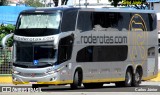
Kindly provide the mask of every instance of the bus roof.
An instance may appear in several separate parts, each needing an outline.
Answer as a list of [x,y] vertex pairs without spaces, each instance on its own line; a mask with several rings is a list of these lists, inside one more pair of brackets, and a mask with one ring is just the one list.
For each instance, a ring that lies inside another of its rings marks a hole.
[[153,10],[139,10],[132,8],[82,8],[68,7],[58,7],[54,8],[38,8],[26,10],[20,13],[39,13],[37,12],[44,13],[51,13],[57,11],[57,10],[62,11],[77,10],[84,11],[88,11],[103,12],[121,12],[136,13],[157,13]]
[[90,11],[103,12],[121,12],[134,13],[157,13],[153,10],[140,10],[132,8],[82,8],[81,11]]
[[54,8],[38,8],[26,10],[21,12],[22,13],[39,13],[37,12],[42,13],[50,13],[54,12],[58,10],[59,11],[65,11],[74,10],[78,10],[80,8],[72,8],[74,7],[70,8],[68,8],[64,7],[66,8],[60,7],[56,7]]

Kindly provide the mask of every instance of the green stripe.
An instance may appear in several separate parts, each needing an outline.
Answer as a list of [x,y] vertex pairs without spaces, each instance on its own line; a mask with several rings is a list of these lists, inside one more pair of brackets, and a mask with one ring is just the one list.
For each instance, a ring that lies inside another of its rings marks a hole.
[[12,76],[12,74],[0,74],[0,78],[2,76]]

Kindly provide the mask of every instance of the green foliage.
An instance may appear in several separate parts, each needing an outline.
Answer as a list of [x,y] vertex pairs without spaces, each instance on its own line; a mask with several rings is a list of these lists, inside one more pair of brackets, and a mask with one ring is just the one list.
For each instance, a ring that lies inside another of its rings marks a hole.
[[2,6],[7,5],[8,1],[6,0],[0,0],[0,6]]
[[[10,24],[6,26],[2,25],[0,26],[0,43],[2,40],[3,37],[5,37],[8,34],[12,33],[14,30],[15,29],[15,26],[12,25]],[[7,44],[8,47],[11,47],[13,42],[13,38],[10,38],[8,39]],[[1,44],[1,43],[0,44]]]
[[123,0],[108,0],[113,3],[111,4],[115,6],[113,7],[117,7],[118,3],[122,1]]
[[46,6],[39,1],[41,0],[25,0],[25,4],[26,4],[32,7],[43,7]]

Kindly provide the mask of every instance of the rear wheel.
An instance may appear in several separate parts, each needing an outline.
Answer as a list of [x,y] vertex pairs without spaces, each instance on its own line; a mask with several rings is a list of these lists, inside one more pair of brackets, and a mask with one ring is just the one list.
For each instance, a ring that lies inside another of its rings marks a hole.
[[125,77],[125,81],[120,82],[116,82],[115,85],[118,87],[130,87],[132,83],[132,75],[133,75],[131,70],[129,69],[127,69]]
[[140,69],[137,69],[134,75],[133,74],[133,79],[132,86],[136,86],[135,87],[140,85],[142,77],[142,73]]
[[125,83],[125,87],[127,87],[131,86],[132,82],[132,73],[130,69],[128,69],[126,73],[125,80],[124,85]]

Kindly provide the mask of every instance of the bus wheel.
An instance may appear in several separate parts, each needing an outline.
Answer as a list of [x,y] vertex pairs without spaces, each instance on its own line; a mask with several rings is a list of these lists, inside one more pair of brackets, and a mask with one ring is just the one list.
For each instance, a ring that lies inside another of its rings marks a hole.
[[130,87],[132,84],[132,73],[131,69],[127,69],[125,77],[125,81],[120,82],[116,82],[115,85],[118,87]]
[[79,72],[77,70],[74,75],[73,82],[74,83],[70,84],[71,89],[77,89],[78,87],[79,86],[80,86],[82,81],[81,78],[82,77],[81,74],[77,73]]
[[124,86],[126,87],[130,87],[132,83],[132,71],[129,69],[127,69],[126,76],[125,77]]
[[137,69],[134,75],[133,74],[133,79],[132,86],[135,86],[136,87],[137,85],[138,87],[141,82],[142,77],[142,73],[140,69]]

